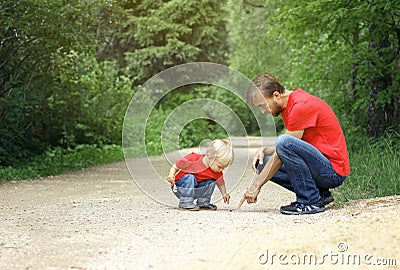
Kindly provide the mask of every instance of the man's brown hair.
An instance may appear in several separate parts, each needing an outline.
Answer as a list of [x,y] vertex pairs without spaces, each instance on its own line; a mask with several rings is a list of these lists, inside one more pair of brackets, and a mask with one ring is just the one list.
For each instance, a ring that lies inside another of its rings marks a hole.
[[265,97],[272,97],[273,93],[276,91],[282,94],[284,93],[285,89],[272,75],[268,74],[262,74],[254,78],[251,84],[247,90],[246,97],[246,101],[248,104],[252,104],[254,100],[255,95],[259,90],[264,96]]

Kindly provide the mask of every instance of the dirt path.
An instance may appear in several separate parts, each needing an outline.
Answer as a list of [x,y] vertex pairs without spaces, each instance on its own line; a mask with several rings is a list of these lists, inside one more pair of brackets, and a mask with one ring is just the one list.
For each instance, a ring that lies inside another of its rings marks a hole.
[[264,188],[256,205],[244,205],[241,210],[232,212],[253,175],[249,167],[243,179],[231,193],[231,206],[218,202],[219,211],[213,212],[185,212],[159,204],[149,198],[134,184],[124,163],[115,163],[39,180],[4,183],[0,185],[0,269],[272,269],[400,269],[400,219],[399,214],[400,196],[395,196],[354,202],[344,209],[331,208],[322,214],[306,216],[288,216],[279,214],[279,206],[294,200],[292,194],[271,183]]

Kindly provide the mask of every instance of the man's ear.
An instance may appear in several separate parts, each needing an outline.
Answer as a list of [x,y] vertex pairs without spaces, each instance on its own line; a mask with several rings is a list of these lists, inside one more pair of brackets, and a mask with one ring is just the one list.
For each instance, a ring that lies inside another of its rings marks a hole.
[[273,95],[275,98],[280,98],[281,94],[277,91],[275,91],[274,90]]

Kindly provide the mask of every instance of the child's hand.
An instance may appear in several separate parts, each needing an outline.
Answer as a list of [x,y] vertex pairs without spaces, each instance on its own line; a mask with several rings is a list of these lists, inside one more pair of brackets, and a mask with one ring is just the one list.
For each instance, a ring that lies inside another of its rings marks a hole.
[[224,203],[225,203],[229,204],[230,196],[229,194],[225,194],[224,196],[223,194]]
[[167,181],[171,183],[171,185],[174,185],[175,181],[175,176],[174,175],[170,175],[167,177]]

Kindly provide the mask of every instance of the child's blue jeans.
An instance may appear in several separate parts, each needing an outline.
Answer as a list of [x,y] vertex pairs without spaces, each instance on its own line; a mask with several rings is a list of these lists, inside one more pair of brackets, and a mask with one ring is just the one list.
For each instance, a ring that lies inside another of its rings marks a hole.
[[[329,188],[333,188],[342,184],[346,177],[338,175],[334,170],[328,158],[322,154],[319,150],[310,144],[298,138],[288,135],[281,135],[277,138],[276,145],[276,151],[283,164],[279,170],[270,180],[278,184],[291,191],[295,192],[296,196],[296,201],[301,203],[308,204],[316,202],[320,200],[322,194],[329,193]],[[271,156],[265,156],[263,164],[260,164],[257,169],[260,173]]]
[[179,207],[195,207],[194,200],[197,199],[197,206],[205,206],[210,204],[211,197],[215,187],[216,183],[214,179],[205,180],[198,182],[193,174],[186,174],[180,178],[175,184],[177,187],[177,192],[173,192],[180,200]]

